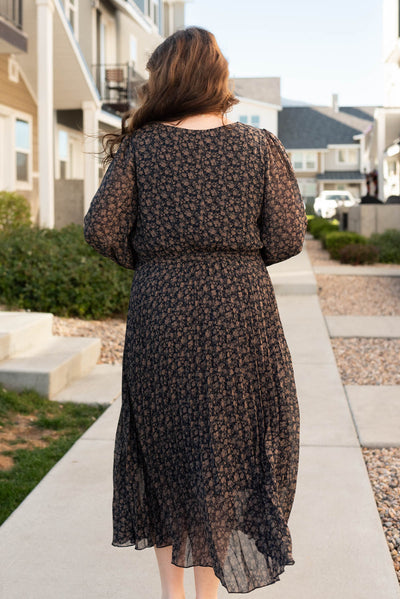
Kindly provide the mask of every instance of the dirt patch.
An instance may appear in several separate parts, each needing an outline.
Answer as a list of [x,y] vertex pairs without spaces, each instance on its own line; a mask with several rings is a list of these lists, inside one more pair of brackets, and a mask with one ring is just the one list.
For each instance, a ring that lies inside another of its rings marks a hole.
[[11,421],[4,426],[0,426],[0,470],[6,470],[11,468],[14,464],[12,456],[4,455],[4,452],[7,452],[22,448],[26,449],[43,448],[49,445],[50,441],[59,437],[60,433],[56,431],[47,429],[39,428],[35,426],[36,417],[32,415],[24,415],[18,414],[13,417]]

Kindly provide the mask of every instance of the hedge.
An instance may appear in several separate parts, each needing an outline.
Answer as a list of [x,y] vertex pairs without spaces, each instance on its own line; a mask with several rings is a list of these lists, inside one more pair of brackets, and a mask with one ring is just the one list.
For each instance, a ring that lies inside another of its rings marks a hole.
[[0,232],[0,301],[10,309],[21,308],[34,311],[49,312],[61,316],[76,316],[89,319],[97,319],[126,313],[128,307],[133,271],[124,269],[110,260],[99,255],[84,241],[83,226],[70,225],[60,230],[20,227],[12,230]]
[[337,221],[330,221],[326,219],[320,217],[316,217],[309,220],[308,223],[308,229],[314,238],[321,239],[329,232],[338,231],[339,225]]
[[370,242],[379,248],[380,252],[379,261],[385,263],[400,263],[400,230],[391,229],[381,234],[373,234],[370,238]]
[[379,259],[379,248],[371,244],[357,243],[353,243],[343,247],[338,250],[340,261],[342,263],[357,265],[366,264],[375,264]]
[[340,258],[339,250],[344,247],[351,244],[366,244],[368,240],[363,236],[353,232],[330,232],[325,235],[324,241],[324,245],[333,259],[339,260]]

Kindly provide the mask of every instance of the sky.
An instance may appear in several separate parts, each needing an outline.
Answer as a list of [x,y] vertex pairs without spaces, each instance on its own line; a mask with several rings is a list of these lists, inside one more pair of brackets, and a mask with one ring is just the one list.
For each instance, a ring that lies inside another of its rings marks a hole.
[[317,0],[188,0],[185,9],[185,26],[195,25],[203,27],[212,32],[228,62],[231,77],[281,77],[281,97],[316,105],[331,105],[333,93],[338,93],[340,106],[352,106],[383,105],[382,12],[383,0],[337,0],[331,2]]

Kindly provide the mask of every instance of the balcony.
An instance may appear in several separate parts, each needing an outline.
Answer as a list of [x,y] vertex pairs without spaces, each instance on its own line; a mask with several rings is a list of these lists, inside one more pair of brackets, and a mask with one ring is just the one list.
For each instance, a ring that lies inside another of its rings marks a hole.
[[92,65],[92,71],[95,82],[100,94],[104,109],[121,116],[126,112],[135,107],[137,103],[137,89],[145,80],[135,70],[133,65],[129,63],[124,64],[98,64]]
[[27,36],[22,29],[23,0],[0,0],[0,53],[14,53],[20,51],[27,52]]

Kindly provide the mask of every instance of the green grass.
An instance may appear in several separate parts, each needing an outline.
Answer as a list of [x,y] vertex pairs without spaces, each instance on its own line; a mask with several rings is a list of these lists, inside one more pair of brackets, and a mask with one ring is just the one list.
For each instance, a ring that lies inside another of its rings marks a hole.
[[[90,405],[68,402],[61,404],[42,397],[33,391],[18,393],[6,390],[0,387],[0,433],[5,430],[12,431],[18,416],[31,416],[32,420],[30,424],[25,437],[12,440],[8,443],[9,449],[1,452],[3,456],[10,456],[15,464],[9,469],[0,471],[0,525],[12,513],[30,492],[79,438],[84,432],[106,409],[106,405]],[[29,431],[35,432],[34,438],[46,442],[48,446],[27,448],[14,446],[29,443]]]

